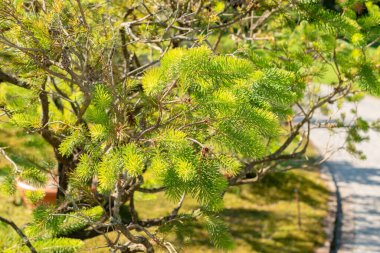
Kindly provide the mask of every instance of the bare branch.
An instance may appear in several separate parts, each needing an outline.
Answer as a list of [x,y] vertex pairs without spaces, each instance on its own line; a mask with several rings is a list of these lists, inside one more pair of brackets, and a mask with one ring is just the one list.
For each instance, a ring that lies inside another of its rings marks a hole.
[[0,147],[0,152],[4,157],[7,161],[11,163],[16,173],[17,171],[17,173],[21,172],[21,171],[17,165],[6,153],[4,149]]
[[33,246],[27,237],[19,227],[13,222],[0,216],[0,221],[5,223],[11,226],[16,232],[23,240],[25,244],[29,249],[32,253],[37,253],[36,249]]

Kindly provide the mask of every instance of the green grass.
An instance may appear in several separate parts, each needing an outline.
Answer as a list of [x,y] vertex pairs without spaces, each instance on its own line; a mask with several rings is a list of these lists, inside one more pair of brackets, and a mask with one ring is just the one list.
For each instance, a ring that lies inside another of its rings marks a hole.
[[[327,213],[327,201],[329,194],[323,182],[320,178],[318,168],[312,167],[308,170],[295,170],[284,173],[272,173],[256,184],[233,187],[225,194],[225,209],[221,214],[222,219],[226,222],[237,247],[232,252],[255,252],[268,253],[279,252],[302,253],[313,252],[316,247],[324,243],[325,236],[323,230],[323,221]],[[19,131],[10,129],[0,132],[0,146],[13,147],[7,149],[7,153],[24,167],[35,163],[39,163],[52,158],[52,152],[38,136],[24,135]],[[187,233],[175,232],[165,235],[165,239],[173,243],[178,251],[186,253],[195,252],[223,252],[213,248],[203,227],[196,223],[186,226]],[[151,218],[166,215],[176,204],[165,199],[163,195],[140,194],[136,198],[136,207],[139,212],[140,218]],[[17,204],[19,197],[10,197],[0,193],[0,215],[14,221],[17,225],[21,226],[30,221],[32,215],[31,210]],[[9,246],[20,239],[8,226],[0,225],[0,248]],[[81,252],[110,252],[105,248],[106,243],[102,236],[87,241]],[[295,201],[295,187],[299,192],[302,226],[298,227],[297,205]],[[197,208],[196,203],[193,199],[187,198],[181,211],[186,212]],[[7,174],[10,167],[4,159],[0,158],[0,176]],[[111,233],[111,238],[116,236]]]

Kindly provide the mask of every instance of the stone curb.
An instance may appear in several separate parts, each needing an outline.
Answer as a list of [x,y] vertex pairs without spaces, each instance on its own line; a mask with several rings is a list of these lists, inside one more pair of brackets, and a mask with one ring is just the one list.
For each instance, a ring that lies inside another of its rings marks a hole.
[[324,220],[324,232],[326,235],[326,237],[324,245],[316,249],[314,253],[330,253],[331,244],[334,239],[335,224],[336,220],[337,210],[337,188],[334,181],[330,171],[327,165],[321,164],[320,176],[327,184],[328,190],[330,191],[330,195],[328,201],[328,214]]

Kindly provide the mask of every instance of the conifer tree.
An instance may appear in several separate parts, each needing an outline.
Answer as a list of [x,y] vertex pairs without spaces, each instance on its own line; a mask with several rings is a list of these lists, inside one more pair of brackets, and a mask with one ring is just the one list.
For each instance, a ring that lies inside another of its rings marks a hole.
[[[169,1],[21,0],[3,0],[0,4],[0,104],[2,127],[18,127],[28,133],[41,135],[54,151],[56,167],[22,167],[8,157],[5,150],[0,150],[12,163],[14,170],[2,183],[4,189],[14,193],[16,177],[35,185],[44,185],[50,174],[57,170],[57,204],[52,206],[39,205],[34,211],[34,220],[24,228],[17,246],[20,252],[76,252],[83,244],[83,240],[104,235],[112,252],[154,252],[159,246],[173,253],[176,246],[154,232],[178,229],[190,222],[199,222],[207,227],[212,243],[218,248],[231,249],[234,244],[228,233],[228,226],[219,219],[218,214],[223,208],[223,196],[229,186],[256,182],[269,172],[285,169],[286,161],[303,157],[306,150],[314,112],[331,104],[359,100],[362,91],[380,95],[379,70],[380,12],[377,4],[369,1],[363,2],[366,14],[358,13],[354,1],[339,1],[334,9],[322,8],[320,1],[309,0],[295,1],[218,1]],[[141,220],[136,208],[138,195],[156,194],[179,204],[165,216]],[[328,128],[344,128],[348,131],[347,146],[349,151],[361,155],[354,145],[366,138],[363,133],[373,126],[358,116],[349,126],[343,119]],[[313,83],[329,69],[334,75],[329,94],[321,93]],[[191,212],[181,212],[181,205],[190,197],[197,201],[199,207]],[[107,234],[114,230],[120,235],[115,242],[108,239]],[[30,199],[37,202],[44,194],[33,194]]]

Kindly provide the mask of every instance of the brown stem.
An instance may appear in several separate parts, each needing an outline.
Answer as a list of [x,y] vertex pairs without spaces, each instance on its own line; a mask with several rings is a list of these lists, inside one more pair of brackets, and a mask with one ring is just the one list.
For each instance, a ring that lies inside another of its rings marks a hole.
[[145,193],[156,193],[160,192],[165,191],[166,187],[149,188],[145,188],[141,187],[136,190],[137,191]]
[[125,63],[125,75],[129,72],[130,68],[129,63],[130,59],[130,55],[127,48],[126,39],[126,33],[124,28],[121,28],[120,31],[121,40],[122,44],[121,46],[124,59]]
[[56,198],[57,198],[57,201],[64,198],[65,194],[65,190],[66,190],[68,186],[68,182],[66,177],[65,168],[62,162],[58,162],[58,185],[59,185]]
[[76,161],[72,157],[67,159],[63,159],[60,155],[57,159],[58,161],[58,186],[57,197],[57,201],[63,199],[68,188],[68,174],[72,172],[74,167],[75,167]]
[[31,85],[29,83],[22,81],[11,75],[4,72],[0,69],[0,83],[5,82],[7,82],[13,84],[22,88],[29,89],[30,89]]
[[76,0],[77,3],[80,11],[83,23],[86,28],[89,29],[88,23],[87,23],[84,11],[80,0]]

